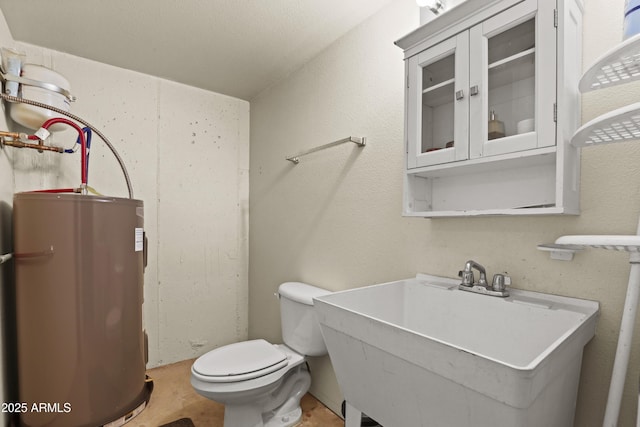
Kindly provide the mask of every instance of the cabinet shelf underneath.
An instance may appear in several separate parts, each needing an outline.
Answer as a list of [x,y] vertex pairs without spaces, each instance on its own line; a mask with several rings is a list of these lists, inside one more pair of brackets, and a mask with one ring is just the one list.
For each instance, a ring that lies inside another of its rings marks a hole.
[[513,208],[488,209],[480,210],[459,210],[437,211],[427,211],[421,212],[405,213],[405,216],[411,216],[423,218],[440,218],[463,217],[494,216],[499,216],[508,215],[512,216],[545,215],[558,215],[563,214],[578,215],[578,212],[560,207],[550,206],[545,207]]
[[[566,207],[558,197],[555,182],[557,167],[556,146],[539,149],[448,164],[412,169],[405,176],[405,186],[404,215],[409,216],[433,218],[459,216],[503,215],[578,214],[577,210]],[[488,187],[492,189],[490,193],[485,192]]]

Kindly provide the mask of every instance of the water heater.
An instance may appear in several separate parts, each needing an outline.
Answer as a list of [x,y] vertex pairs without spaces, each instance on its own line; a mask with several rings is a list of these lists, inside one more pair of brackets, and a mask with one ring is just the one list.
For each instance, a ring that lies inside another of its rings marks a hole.
[[143,204],[141,200],[73,194],[21,193],[15,195],[13,205],[18,367],[18,401],[26,405],[19,417],[19,425],[26,427],[90,427],[120,424],[143,409],[151,391],[145,377],[146,347],[142,321],[143,275],[146,251],[143,228]]

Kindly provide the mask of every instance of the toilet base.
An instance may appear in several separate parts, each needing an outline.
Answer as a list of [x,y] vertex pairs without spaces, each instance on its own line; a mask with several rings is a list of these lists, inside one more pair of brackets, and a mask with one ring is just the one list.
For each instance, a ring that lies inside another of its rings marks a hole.
[[249,404],[225,404],[224,421],[224,426],[226,426],[264,427],[261,411],[253,405]]
[[283,414],[277,414],[271,417],[267,420],[263,420],[263,415],[255,405],[233,405],[225,404],[224,427],[230,427],[240,426],[245,427],[292,427],[298,424],[302,417],[302,410],[299,406],[291,411]]
[[302,409],[299,407],[285,414],[282,414],[275,416],[266,422],[264,423],[264,427],[292,427],[298,424],[302,417]]

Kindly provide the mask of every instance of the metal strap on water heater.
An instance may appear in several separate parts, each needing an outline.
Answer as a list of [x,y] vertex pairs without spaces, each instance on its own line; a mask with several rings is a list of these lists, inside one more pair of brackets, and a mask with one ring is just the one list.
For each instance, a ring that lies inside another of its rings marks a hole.
[[74,102],[77,98],[70,93],[70,92],[56,85],[27,78],[10,74],[7,74],[0,72],[0,77],[4,81],[11,81],[30,86],[38,87],[44,89],[55,92],[61,94],[67,98],[70,102]]
[[48,249],[37,251],[30,252],[14,253],[13,256],[16,259],[26,259],[53,256],[54,252],[54,247],[52,244],[49,249]]

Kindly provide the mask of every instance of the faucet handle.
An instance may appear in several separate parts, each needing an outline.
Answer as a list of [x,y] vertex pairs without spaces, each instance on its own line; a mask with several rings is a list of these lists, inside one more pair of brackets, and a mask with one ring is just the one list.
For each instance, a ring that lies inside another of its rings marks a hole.
[[511,278],[506,272],[502,274],[498,273],[493,276],[492,286],[492,290],[499,292],[504,292],[507,286],[511,286]]
[[462,270],[458,272],[458,276],[463,279],[461,285],[464,286],[469,287],[473,286],[475,280],[473,271]]

